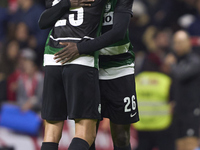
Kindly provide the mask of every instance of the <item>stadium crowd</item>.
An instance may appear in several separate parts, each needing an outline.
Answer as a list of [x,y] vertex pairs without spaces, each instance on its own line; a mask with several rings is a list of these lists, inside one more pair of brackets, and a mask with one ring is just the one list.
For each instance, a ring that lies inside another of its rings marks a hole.
[[[130,24],[129,31],[130,40],[134,47],[133,51],[136,53],[135,68],[136,76],[146,72],[158,72],[166,75],[170,78],[172,85],[170,88],[166,88],[168,93],[166,101],[169,101],[169,115],[172,121],[169,121],[169,125],[160,129],[148,129],[135,127],[138,132],[138,150],[151,150],[154,148],[161,150],[173,150],[176,146],[178,150],[193,150],[198,147],[198,140],[199,134],[194,131],[200,127],[200,91],[200,23],[200,0],[135,0],[133,7],[133,16]],[[44,47],[49,30],[40,30],[38,24],[38,20],[45,7],[45,0],[1,0],[0,3],[0,103],[13,103],[19,106],[22,111],[32,110],[37,113],[40,111],[42,98],[43,76],[43,71],[42,62]],[[106,131],[108,130],[108,124],[106,121],[101,127]],[[196,123],[191,125],[194,129],[187,129],[189,122]],[[179,128],[182,133],[178,133],[178,138],[174,134]],[[186,115],[190,120],[183,119]],[[166,149],[167,145],[174,147]],[[189,140],[186,139],[182,137],[189,137]],[[152,97],[147,95],[147,99]],[[185,116],[181,113],[185,111]],[[143,116],[141,111],[141,121]],[[175,143],[175,139],[180,139]],[[146,147],[141,147],[141,145],[146,145]]]

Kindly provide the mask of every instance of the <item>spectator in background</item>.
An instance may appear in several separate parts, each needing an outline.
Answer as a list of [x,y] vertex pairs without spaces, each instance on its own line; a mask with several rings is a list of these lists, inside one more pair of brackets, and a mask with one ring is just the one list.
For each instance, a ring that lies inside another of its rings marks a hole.
[[143,42],[143,34],[145,31],[149,23],[149,17],[147,12],[147,8],[146,7],[142,1],[134,1],[134,4],[132,9],[133,13],[133,16],[130,23],[129,28],[129,34],[131,42],[134,46],[134,52],[142,51],[144,52],[146,51],[146,47],[144,43]]
[[190,1],[184,0],[173,0],[172,3],[173,1],[173,6],[171,11],[170,12],[168,23],[169,27],[174,31],[180,30],[181,28],[177,21],[180,17],[186,15],[184,14],[188,14],[195,15],[197,11],[196,10],[194,7],[194,0],[188,0]]
[[17,0],[8,0],[9,8],[10,12],[12,13],[16,12],[18,7]]
[[2,55],[0,61],[0,72],[3,73],[6,78],[7,78],[14,72],[16,67],[17,67],[19,55],[19,45],[17,41],[13,40],[9,42],[8,43],[2,51]]
[[0,51],[3,46],[3,43],[5,39],[6,35],[6,31],[7,31],[6,25],[8,21],[8,17],[9,19],[8,14],[8,10],[7,9],[0,6]]
[[2,76],[1,72],[0,75],[0,92],[1,90],[0,95],[0,106],[1,108],[1,103],[6,100],[6,81],[4,77],[5,76]]
[[[1,69],[1,65],[0,66],[0,105],[1,107],[1,102],[6,100],[6,80],[5,75],[2,71]],[[0,52],[0,60],[2,60],[2,55]],[[1,64],[1,61],[0,63]]]
[[187,30],[191,36],[193,44],[195,48],[196,52],[198,52],[200,54],[199,50],[200,46],[200,0],[196,0],[195,6],[198,11],[198,14],[197,12],[196,17],[193,23],[189,26]]
[[198,12],[196,16],[196,20],[189,26],[188,31],[191,36],[199,36],[200,38],[200,0],[196,0],[196,5],[195,5]]
[[150,41],[148,42],[153,45],[149,46],[150,52],[146,55],[142,64],[141,71],[136,77],[136,88],[138,100],[139,113],[141,118],[139,122],[133,125],[138,132],[138,146],[137,150],[151,150],[154,148],[159,148],[159,150],[174,150],[175,148],[172,121],[172,110],[173,106],[170,100],[170,96],[171,78],[163,73],[163,59],[166,55],[169,50],[170,39],[170,35],[167,31],[169,30],[158,30],[153,33]]
[[172,4],[172,0],[142,0],[147,7],[148,8],[147,10],[150,17],[151,24],[156,26],[159,27],[165,27],[166,24],[168,20],[167,20],[171,11]]
[[[30,31],[30,34],[33,35],[36,40],[37,44],[37,48],[41,50],[40,48],[43,48],[46,40],[47,35],[47,31],[43,31],[39,29],[38,22],[39,18],[44,9],[42,6],[35,4],[33,0],[18,0],[18,10],[13,15],[11,21],[12,23],[16,24],[20,22],[24,22],[28,27]],[[14,30],[12,29],[11,29],[12,31]]]
[[25,23],[21,22],[17,24],[15,34],[15,38],[19,44],[20,45],[20,49],[23,49],[28,47],[33,49],[36,48],[37,44],[35,37],[30,35],[30,33],[28,27]]
[[164,58],[164,55],[165,57],[166,53],[168,53],[170,48],[169,45],[170,47],[170,42],[171,30],[165,29],[161,29],[161,30],[156,28],[152,26],[150,26],[145,33],[144,38],[146,40],[144,40],[147,46],[149,52],[156,54],[160,59]]
[[35,111],[39,111],[41,107],[42,100],[43,82],[43,76],[41,72],[39,72],[35,63],[36,57],[36,55],[33,50],[29,49],[24,49],[22,52],[21,58],[22,60],[22,72],[19,77],[17,87],[17,104],[20,106],[23,111],[33,110]]
[[144,71],[140,73],[136,76],[136,88],[138,100],[139,111],[140,117],[140,121],[134,125],[134,126],[138,132],[138,146],[137,150],[153,150],[153,148],[157,148],[160,150],[175,150],[175,146],[174,139],[172,124],[172,105],[170,105],[170,96],[171,78],[161,72],[161,64],[149,57],[144,66]]
[[192,52],[192,49],[189,35],[184,31],[179,31],[174,34],[173,43],[173,49],[175,54],[170,54],[166,57],[165,62],[166,65],[169,69],[169,73],[172,75],[174,83],[174,101],[176,102],[175,109],[175,121],[177,140],[176,142],[178,150],[193,150],[198,147],[199,130],[200,124],[200,91],[199,93],[200,85],[200,59],[197,55]]
[[[164,62],[162,62],[166,55],[170,50],[169,44],[170,46],[171,31],[167,29],[163,29],[161,30],[157,29],[154,27],[149,27],[145,33],[144,36],[144,40],[148,49],[148,53],[147,54],[142,56],[141,54],[140,56],[136,55],[139,57],[136,57],[136,73],[143,71],[143,67],[142,67],[144,64],[147,65],[149,64],[150,66],[149,67],[153,66],[151,64],[152,62],[160,65]],[[148,61],[148,63],[146,63],[147,60],[151,60],[153,61]]]
[[19,74],[18,66],[19,54],[20,54],[19,49],[19,45],[17,41],[14,40],[9,42],[8,43],[5,48],[2,55],[2,60],[0,64],[0,69],[3,74],[4,74],[6,82],[6,87],[3,87],[7,89],[6,91],[7,95],[6,100],[13,101],[17,100],[16,99],[16,92],[17,82],[16,84]]

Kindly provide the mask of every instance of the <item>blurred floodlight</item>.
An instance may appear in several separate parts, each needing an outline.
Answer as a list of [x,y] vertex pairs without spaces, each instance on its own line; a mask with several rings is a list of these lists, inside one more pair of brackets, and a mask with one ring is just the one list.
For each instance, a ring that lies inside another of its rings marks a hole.
[[190,14],[186,14],[182,16],[178,19],[178,23],[181,27],[186,28],[187,28],[194,22],[195,18],[193,15]]
[[135,0],[133,4],[132,11],[133,11],[133,15],[136,16],[140,16],[146,13],[146,6],[144,5],[145,4],[138,0]]
[[36,58],[36,53],[34,52],[35,51],[29,48],[26,48],[22,50],[21,57],[27,59],[34,61]]

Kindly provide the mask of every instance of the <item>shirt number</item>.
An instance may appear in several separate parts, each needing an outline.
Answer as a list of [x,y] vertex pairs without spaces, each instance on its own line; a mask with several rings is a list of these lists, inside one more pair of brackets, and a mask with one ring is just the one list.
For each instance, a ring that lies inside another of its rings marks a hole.
[[[124,112],[131,112],[131,108],[133,110],[137,109],[136,108],[135,96],[134,95],[130,98],[131,97],[125,97],[124,100],[125,105]],[[132,106],[130,109],[129,106],[132,105]]]
[[84,10],[81,6],[80,8],[69,10],[72,12],[74,12],[78,15],[72,14],[70,14],[69,17],[69,23],[73,26],[79,26],[83,23],[84,15]]

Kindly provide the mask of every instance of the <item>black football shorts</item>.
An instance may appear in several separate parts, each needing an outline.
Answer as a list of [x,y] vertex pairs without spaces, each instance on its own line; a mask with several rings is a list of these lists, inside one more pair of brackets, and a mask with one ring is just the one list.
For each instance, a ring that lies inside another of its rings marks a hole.
[[100,86],[102,113],[102,117],[109,118],[112,123],[119,124],[129,124],[137,122],[139,120],[138,107],[136,94],[135,89],[135,79],[134,74],[130,75],[129,75],[114,79],[108,80],[100,80]]
[[70,64],[71,65],[57,66],[45,66],[44,68],[45,72],[44,85],[43,97],[42,108],[42,118],[46,120],[53,121],[59,121],[69,119],[101,119],[101,112],[100,97],[98,69],[94,68],[80,65],[76,65]]
[[181,115],[176,114],[174,117],[175,133],[175,137],[178,139],[186,137],[195,137],[199,138],[200,120],[199,116],[195,116],[192,112],[184,115],[181,114]]

